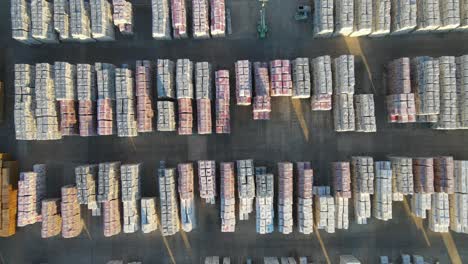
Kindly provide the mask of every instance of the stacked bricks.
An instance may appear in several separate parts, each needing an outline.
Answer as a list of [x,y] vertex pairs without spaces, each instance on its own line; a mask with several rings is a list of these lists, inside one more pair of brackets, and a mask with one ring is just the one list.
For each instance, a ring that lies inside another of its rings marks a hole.
[[152,10],[152,37],[155,39],[171,39],[171,35],[170,14],[169,0],[151,0]]
[[91,29],[92,37],[97,40],[102,41],[111,41],[115,39],[115,34],[113,24],[112,10],[112,6],[108,0],[91,0],[91,23],[92,21]]
[[445,192],[437,192],[433,194],[431,204],[431,210],[429,214],[429,229],[434,232],[439,232],[444,233],[449,232],[450,221],[449,204],[449,194]]
[[198,62],[195,64],[196,80],[196,89],[197,111],[197,120],[198,134],[211,134],[212,132],[211,104],[212,96],[212,88],[211,65],[207,62]]
[[60,199],[44,199],[42,202],[41,213],[42,217],[41,230],[41,238],[47,238],[56,236],[60,234],[62,229],[62,219],[60,213]]
[[126,0],[112,0],[113,2],[113,10],[114,8],[113,17],[114,25],[118,27],[119,31],[124,35],[133,35],[134,31],[134,24],[133,7],[131,2]]
[[192,0],[192,26],[193,38],[210,38],[209,9],[209,5],[208,0]]
[[443,193],[453,194],[455,189],[454,174],[454,162],[453,157],[447,156],[434,157],[434,186],[435,192],[445,192]]
[[34,91],[35,81],[35,69],[33,66],[25,64],[15,64],[15,74],[14,87],[15,91],[14,116],[15,135],[17,140],[35,140],[36,138],[35,102],[35,95]]
[[457,128],[457,114],[458,110],[457,103],[457,97],[456,62],[455,57],[449,56],[444,56],[439,58],[439,69],[440,77],[439,75],[440,89],[440,111],[438,116],[438,120],[434,127],[437,129],[452,130]]
[[176,63],[176,94],[178,102],[178,135],[189,135],[193,134],[193,109],[192,102],[194,97],[193,84],[193,71],[194,73],[193,63],[188,59],[178,59]]
[[354,96],[355,111],[356,111],[355,115],[356,123],[355,121],[356,127],[356,132],[364,132],[368,133],[377,131],[375,113],[374,98],[373,94],[360,94]]
[[115,73],[116,69],[114,65],[105,63],[96,63],[95,66],[97,82],[98,100],[98,107],[97,123],[98,121],[97,134],[100,135],[114,135],[116,131],[114,122],[115,116],[115,111],[114,113],[116,95],[115,94]]
[[75,106],[76,94],[75,90],[76,84],[76,66],[66,62],[55,62],[54,67],[54,83],[56,100],[59,102],[60,116],[60,131],[63,136],[67,136],[76,135],[78,131],[78,123]]
[[171,0],[171,8],[172,22],[173,34],[174,38],[186,38],[188,37],[187,30],[187,17],[186,0]]
[[18,186],[18,217],[17,226],[21,227],[39,222],[41,221],[41,203],[45,196],[46,188],[46,169],[45,165],[41,164],[37,164],[33,166],[33,172],[21,172],[19,177]]
[[137,61],[136,64],[135,76],[136,84],[137,120],[137,132],[151,132],[154,130],[153,123],[154,114],[153,105],[152,78],[153,69],[150,61],[145,60],[141,61]]
[[133,73],[129,68],[123,67],[125,68],[117,68],[115,71],[116,111],[117,125],[117,135],[120,137],[134,137],[138,135],[137,128],[137,119],[135,111],[135,99],[134,82]]
[[61,188],[61,210],[60,210],[62,217],[62,238],[71,238],[79,236],[81,234],[83,227],[83,223],[81,218],[80,207],[78,201],[77,188],[72,185],[68,185]]
[[356,0],[354,4],[354,10],[355,8],[354,17],[354,29],[351,35],[353,37],[365,36],[369,35],[372,31],[373,13],[373,0]]
[[[456,81],[457,103],[457,127],[461,129],[467,129],[468,127],[468,67],[468,55],[464,55],[456,58]],[[468,10],[468,4],[467,7]]]
[[335,27],[334,31],[335,35],[349,36],[353,32],[354,24],[354,1],[340,0],[335,0]]
[[55,33],[53,18],[54,18],[53,11],[53,3],[43,0],[31,0],[31,29],[32,37],[42,43],[57,43],[58,41],[56,31]]
[[158,218],[156,210],[156,197],[143,197],[141,200],[141,228],[143,233],[150,233],[158,229]]
[[91,28],[91,20],[90,7],[89,3],[84,0],[70,0],[70,30],[72,38],[79,41],[87,42],[94,41],[91,37],[92,33]]
[[460,11],[461,3],[459,3],[464,1],[456,0],[444,0],[439,2],[440,16],[440,27],[437,29],[440,31],[452,30],[460,26],[461,20],[461,13]]
[[415,95],[411,91],[410,62],[410,58],[399,58],[388,63],[387,68],[387,78],[388,94],[386,98],[388,117],[388,121],[392,123],[411,123],[416,121],[416,116]]
[[321,56],[311,60],[312,70],[312,78],[313,82],[311,102],[311,107],[313,111],[326,111],[332,109],[332,92],[333,94],[332,67],[331,60],[330,56]]
[[179,175],[178,180],[178,187],[180,202],[180,208],[182,229],[186,232],[192,231],[196,226],[196,216],[194,194],[194,169],[192,163],[183,163],[178,165],[178,171]]
[[0,237],[8,237],[13,236],[16,232],[16,220],[18,208],[18,185],[17,185],[19,177],[18,172],[18,161],[10,161],[10,155],[3,153],[0,156],[0,226]]
[[314,13],[313,17],[314,31],[314,37],[329,37],[333,34],[334,28],[334,0],[319,0],[314,2]]
[[237,174],[237,178],[239,205],[239,220],[249,220],[249,215],[253,210],[253,201],[255,197],[255,187],[254,168],[254,164],[253,160],[250,159],[246,160],[236,160]]
[[252,69],[251,62],[247,60],[240,60],[235,62],[236,86],[236,99],[237,105],[251,105],[252,97],[252,82],[253,84],[252,75]]
[[439,60],[426,56],[411,58],[411,83],[415,97],[415,101],[417,118],[419,118],[423,121],[429,121],[435,116],[439,114],[440,108],[440,95],[439,72]]
[[272,60],[269,65],[270,69],[271,80],[270,78],[271,86],[271,96],[292,96],[293,83],[291,73],[291,62],[288,60]]
[[83,165],[75,168],[76,183],[78,194],[78,198],[79,204],[86,205],[88,209],[92,211],[93,216],[101,216],[101,210],[100,206],[97,202],[97,195],[96,197],[97,187],[98,165]]
[[311,78],[310,73],[309,58],[298,58],[293,60],[292,64],[293,68],[293,81],[294,81],[292,94],[292,98],[310,98],[311,88]]
[[236,214],[235,216],[236,208],[235,189],[235,185],[234,162],[220,162],[220,169],[221,179],[220,188],[221,206],[220,210],[221,224],[221,232],[235,232],[236,222]]
[[39,44],[39,42],[32,38],[31,17],[31,5],[29,1],[23,0],[11,0],[11,6],[10,10],[12,26],[11,28],[12,32],[12,37],[16,40],[26,44]]
[[211,26],[210,30],[212,38],[213,37],[224,37],[226,34],[226,13],[225,0],[210,0],[211,8]]
[[333,188],[335,200],[335,224],[336,228],[341,229],[348,229],[349,225],[349,208],[348,204],[350,199],[352,195],[351,184],[351,171],[349,162],[332,162]]
[[297,162],[296,165],[298,174],[297,185],[298,202],[297,207],[297,214],[298,228],[300,233],[307,235],[313,233],[313,196],[312,192],[313,186],[313,171],[310,162]]
[[373,2],[372,13],[373,14],[372,19],[372,32],[369,37],[381,37],[390,34],[391,26],[391,0],[377,0]]
[[120,234],[122,230],[122,226],[120,212],[120,203],[118,199],[112,199],[114,200],[107,201],[103,203],[103,214],[104,236],[107,237],[111,237]]
[[416,1],[412,0],[392,0],[391,6],[392,6],[391,10],[392,26],[391,31],[392,29],[392,34],[403,34],[408,33],[412,31],[416,28],[417,24],[417,5]]
[[94,66],[89,64],[77,64],[77,91],[78,107],[79,133],[81,137],[93,136],[97,134],[96,127],[96,101],[97,97],[96,84],[96,74]]
[[253,99],[253,120],[269,120],[270,118],[271,108],[270,83],[268,71],[268,67],[267,63],[259,62],[254,62],[254,67],[255,89],[255,96]]
[[134,233],[139,230],[140,227],[139,208],[141,196],[141,174],[142,168],[141,164],[125,164],[120,166],[121,178],[121,185],[123,208],[123,233]]
[[455,190],[454,194],[449,195],[450,209],[450,229],[455,232],[460,233],[468,233],[468,161],[464,160],[454,160],[454,172]]
[[427,0],[423,1],[417,1],[417,27],[416,32],[427,32],[435,30],[440,27],[441,22],[440,17],[441,13],[439,7],[439,0]]
[[120,206],[119,195],[120,185],[119,187],[120,179],[120,162],[99,163],[98,182],[98,190],[97,199],[99,203],[102,203],[103,211],[104,233],[104,237],[110,237],[119,234],[122,230],[122,225],[120,215]]
[[355,118],[353,98],[355,82],[354,65],[354,55],[343,55],[333,60],[334,98],[334,102],[333,111],[335,131],[339,132],[354,131],[355,129]]
[[178,209],[176,189],[175,182],[175,174],[176,172],[174,168],[165,168],[163,163],[158,171],[159,185],[160,202],[161,214],[161,231],[163,236],[170,236],[175,234],[179,231],[180,227],[178,215],[179,214]]
[[229,70],[219,70],[215,72],[216,96],[216,100],[215,104],[216,110],[216,134],[230,134],[231,130],[230,121],[230,95]]
[[36,64],[35,94],[36,98],[36,109],[35,109],[37,129],[37,140],[57,140],[62,138],[59,129],[56,98],[54,88],[53,75],[53,69],[51,65],[46,63]]
[[[255,170],[256,192],[256,232],[259,234],[268,234],[274,232],[274,178],[273,174],[268,174],[265,167],[256,167]],[[280,231],[283,232],[283,229]]]
[[412,159],[407,157],[389,157],[392,165],[392,174],[393,172],[392,181],[393,197],[393,201],[403,201],[405,195],[413,195],[414,191],[413,174]]
[[158,111],[158,115],[157,126],[158,131],[176,131],[175,114],[175,107],[174,102],[169,101],[175,99],[174,71],[175,64],[171,61],[166,59],[159,59],[157,62],[157,73],[156,77],[157,87],[157,96],[160,101],[157,102]]
[[335,233],[335,205],[334,198],[330,194],[330,186],[313,186],[314,202],[314,211],[315,223],[318,229],[324,229],[328,233]]
[[373,203],[373,216],[377,219],[385,221],[392,219],[392,195],[393,197],[392,188],[392,170],[390,161],[377,161],[374,166],[375,168],[375,193]]
[[433,158],[413,158],[413,164],[414,186],[414,194],[411,201],[412,203],[412,212],[418,217],[422,218],[426,218],[426,211],[431,209],[431,196],[434,192],[434,162]]
[[199,160],[198,163],[198,171],[199,183],[200,197],[206,201],[204,202],[211,204],[215,204],[216,192],[216,165],[214,160]]
[[66,40],[70,39],[70,9],[69,0],[54,0],[53,3],[53,14],[54,30],[58,33],[60,40]]
[[362,156],[353,156],[351,163],[352,185],[355,215],[355,219],[357,224],[367,224],[367,219],[371,217],[371,200],[370,196],[374,193],[374,163],[372,157]]
[[278,222],[279,232],[284,234],[288,234],[292,233],[293,227],[293,168],[293,164],[289,162],[279,162],[278,165],[278,170],[279,180],[278,187],[279,185],[278,194]]

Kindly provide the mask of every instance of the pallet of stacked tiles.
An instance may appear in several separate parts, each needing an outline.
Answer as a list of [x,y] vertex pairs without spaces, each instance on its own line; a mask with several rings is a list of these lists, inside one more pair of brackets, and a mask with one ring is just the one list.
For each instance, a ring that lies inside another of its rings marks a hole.
[[220,210],[221,224],[221,232],[235,232],[236,222],[236,216],[235,214],[236,210],[235,187],[234,162],[220,162],[220,169],[221,179],[220,188],[221,206]]
[[341,229],[348,229],[349,225],[349,200],[352,196],[351,183],[351,171],[349,162],[333,162],[332,165],[333,185],[333,189],[335,200],[335,224],[336,228]]
[[192,27],[193,37],[197,39],[203,39],[210,38],[209,9],[209,5],[208,0],[192,0]]
[[278,187],[279,185],[278,194],[278,224],[279,232],[284,234],[288,234],[292,233],[293,225],[294,222],[293,219],[293,164],[289,162],[279,162],[278,165],[278,171],[279,179]]
[[90,64],[77,64],[77,91],[78,107],[79,133],[81,137],[94,136],[97,134],[96,127],[96,98],[97,94],[96,89],[96,74],[94,66]]
[[36,131],[35,106],[35,95],[34,91],[35,81],[35,67],[27,64],[15,64],[15,74],[14,87],[15,91],[14,116],[15,135],[17,140],[36,140]]
[[200,197],[206,201],[204,202],[211,204],[215,204],[216,192],[216,164],[214,160],[199,160],[198,163],[198,171],[199,183]]
[[274,60],[269,63],[270,70],[271,80],[270,78],[271,86],[271,96],[292,96],[293,91],[293,85],[291,73],[291,62],[288,60]]
[[119,199],[119,195],[120,185],[119,187],[120,179],[120,166],[121,166],[120,162],[106,162],[99,164],[98,173],[98,183],[97,202],[101,203]]
[[210,30],[212,38],[213,37],[224,37],[226,34],[226,13],[225,0],[210,0],[211,8],[211,26]]
[[392,199],[393,195],[392,190],[392,170],[390,161],[378,161],[374,163],[375,171],[375,193],[373,203],[373,216],[377,219],[385,221],[392,219]]
[[46,188],[46,168],[44,164],[37,164],[33,166],[33,171],[29,172],[21,172],[19,177],[18,186],[18,217],[17,226],[21,227],[39,222],[41,221],[41,203],[45,196]]
[[69,0],[54,0],[53,3],[53,16],[54,30],[57,31],[60,40],[66,40],[70,39],[70,7]]
[[417,24],[417,5],[416,1],[412,0],[392,0],[391,6],[392,6],[391,10],[392,26],[391,28],[392,34],[404,34],[408,33],[412,31],[416,28]]
[[175,65],[172,61],[165,59],[158,59],[157,64],[157,70],[156,79],[157,85],[157,96],[160,101],[157,102],[158,111],[158,115],[157,126],[158,131],[175,131],[176,129],[175,119],[174,102],[168,100],[175,99],[174,74],[174,69]]
[[441,23],[440,17],[441,13],[439,7],[439,0],[426,0],[424,1],[417,1],[417,20],[416,18],[417,23],[417,27],[415,32],[429,32],[435,30],[440,27]]
[[353,31],[350,36],[353,37],[367,36],[372,32],[373,12],[373,0],[356,0],[354,4],[355,11],[354,14],[354,27]]
[[237,105],[251,105],[252,97],[252,82],[253,84],[252,75],[252,69],[251,62],[247,60],[240,60],[235,62],[236,86],[236,99]]
[[328,233],[335,233],[335,203],[334,199],[330,194],[330,186],[313,186],[314,202],[314,213],[315,223],[318,229],[324,229]]
[[97,112],[98,110],[97,119],[98,126],[97,129],[97,135],[114,135],[116,132],[116,128],[114,123],[115,117],[115,101],[116,97],[115,90],[115,74],[116,68],[114,65],[106,63],[96,63],[95,67],[97,83],[98,101]]
[[194,169],[192,163],[183,163],[178,165],[178,175],[179,173],[178,182],[178,189],[180,201],[180,205],[181,221],[182,228],[185,232],[189,232],[193,230],[196,226],[196,216],[194,194]]
[[0,237],[8,237],[13,236],[16,232],[16,222],[18,207],[18,185],[17,185],[19,177],[18,170],[18,161],[10,161],[10,155],[3,153],[0,156],[0,226]]
[[354,1],[340,0],[335,0],[335,25],[334,34],[337,35],[348,36],[353,32],[354,24]]
[[161,231],[163,236],[170,236],[175,234],[179,232],[180,227],[178,215],[179,215],[178,208],[175,183],[175,173],[176,173],[174,168],[165,168],[163,163],[161,167],[158,171],[159,185],[160,202],[161,214]]
[[53,4],[47,1],[43,0],[31,0],[31,27],[32,37],[42,43],[58,43],[57,33],[55,32],[53,18],[54,18],[53,11]]
[[361,264],[361,262],[355,257],[351,255],[342,255],[340,256],[340,260],[339,264]]
[[47,238],[56,236],[60,234],[62,229],[62,219],[60,213],[60,199],[57,198],[53,199],[45,199],[42,201],[41,210],[42,219],[41,228],[41,238]]
[[314,33],[314,37],[329,37],[333,34],[334,28],[334,0],[319,0],[314,2],[314,13],[313,17]]
[[468,161],[464,160],[454,160],[454,172],[455,190],[454,194],[449,195],[450,209],[450,229],[455,232],[460,233],[468,233]]
[[193,114],[192,99],[188,98],[180,98],[182,99],[178,99],[178,119],[179,123],[178,128],[178,134],[181,135],[192,135],[193,133]]
[[464,31],[468,29],[468,5],[463,1],[459,1],[460,3],[460,25],[458,29],[461,31]]
[[298,58],[293,60],[292,64],[293,68],[293,81],[294,81],[292,94],[292,98],[310,98],[311,88],[311,78],[310,73],[309,58]]
[[388,116],[388,121],[392,123],[409,123],[416,122],[416,110],[414,93],[411,92],[410,60],[411,59],[405,57],[403,58],[396,59],[387,64],[387,93],[390,95],[387,95],[386,100]]
[[149,233],[154,231],[157,230],[158,226],[158,218],[156,210],[156,197],[144,197],[142,198],[141,199],[141,228],[143,233]]
[[230,121],[230,95],[229,70],[219,70],[215,72],[216,96],[216,100],[215,104],[216,110],[216,134],[230,134],[231,130]]
[[438,59],[439,63],[439,67],[440,97],[440,112],[438,116],[438,120],[434,127],[435,129],[446,130],[452,130],[457,129],[457,114],[458,110],[457,103],[457,89],[456,62],[455,57],[451,56],[443,56]]
[[310,162],[297,162],[296,165],[298,173],[297,186],[298,195],[297,214],[298,228],[300,233],[307,235],[313,233],[313,196],[312,192],[313,186],[313,171]]
[[354,63],[354,55],[343,55],[334,59],[333,63],[334,99],[333,111],[335,131],[339,132],[354,131],[355,129],[355,118],[353,98],[355,82]]
[[29,1],[23,0],[11,0],[11,6],[10,10],[12,26],[12,37],[16,40],[26,44],[40,44],[40,42],[36,40],[32,37],[31,14],[31,5]]
[[212,89],[211,85],[212,81],[211,72],[211,65],[207,62],[198,62],[195,64],[196,80],[196,89],[197,111],[197,120],[198,134],[211,134],[212,132],[211,102],[212,98]]
[[439,2],[440,16],[440,27],[436,30],[441,31],[446,31],[454,29],[460,26],[461,20],[461,14],[460,10],[461,4],[462,1],[456,0],[444,0]]
[[177,39],[183,38],[187,38],[188,37],[187,30],[187,15],[186,0],[171,0],[171,11],[172,21],[173,37]]
[[116,68],[115,73],[116,107],[117,129],[117,135],[120,137],[134,137],[138,135],[137,128],[137,119],[135,111],[135,97],[134,84],[133,71],[125,67],[123,68]]
[[60,133],[64,136],[73,136],[78,134],[78,121],[76,113],[76,107],[75,100],[58,100],[59,102],[60,116]]
[[334,128],[336,132],[340,132],[355,131],[355,115],[353,101],[353,94],[334,94],[333,114]]
[[151,0],[152,10],[152,35],[154,39],[171,39],[171,34],[170,13],[169,0]]
[[86,42],[90,42],[95,40],[92,39],[91,22],[91,18],[90,7],[89,3],[84,0],[70,0],[70,30],[72,39],[79,41]]
[[368,133],[377,131],[376,124],[375,111],[374,102],[374,98],[373,94],[360,94],[358,95],[354,95],[355,112],[355,118],[356,132],[363,132]]
[[174,102],[170,101],[158,101],[157,104],[157,130],[160,131],[176,131],[175,110]]
[[137,124],[137,132],[151,132],[154,130],[153,125],[153,119],[154,115],[153,104],[152,79],[152,63],[146,59],[142,61],[137,61],[136,64],[135,76],[136,86]]
[[112,4],[107,0],[91,0],[90,5],[91,3],[91,28],[92,38],[93,38],[99,41],[111,41],[115,40],[115,34],[113,25]]
[[390,34],[391,26],[391,0],[379,0],[373,1],[372,12],[373,16],[372,17],[372,31],[369,37],[381,37]]
[[239,204],[239,220],[249,220],[249,215],[253,210],[253,201],[255,197],[255,189],[254,166],[254,162],[251,158],[247,160],[236,160],[237,174],[237,180]]
[[311,60],[312,72],[312,79],[313,81],[312,88],[311,107],[313,111],[327,111],[332,109],[332,98],[333,88],[332,65],[330,56],[321,56]]
[[119,30],[123,35],[133,35],[134,31],[134,25],[133,6],[131,2],[124,0],[112,0],[113,2],[113,18],[114,24]]
[[176,93],[178,104],[178,135],[191,135],[193,132],[193,110],[192,101],[194,96],[193,85],[193,71],[194,73],[193,63],[188,59],[178,59],[176,62]]
[[412,212],[418,217],[422,218],[426,218],[426,211],[431,209],[431,196],[434,192],[434,162],[433,158],[413,158],[413,162],[414,188],[414,194],[411,200],[412,206]]
[[440,111],[440,94],[439,71],[439,63],[438,59],[425,56],[411,58],[411,82],[413,91],[415,94],[415,102],[417,119],[421,117],[423,121],[431,121],[432,117],[437,116]]
[[80,211],[80,206],[78,202],[77,188],[73,185],[69,185],[61,187],[61,207],[60,211],[62,218],[62,238],[71,238],[79,236],[81,233],[83,228],[83,224]]
[[392,174],[393,172],[392,181],[393,197],[393,201],[403,201],[405,195],[413,195],[414,191],[412,159],[407,157],[390,157],[392,168]]
[[267,63],[259,62],[254,62],[254,67],[255,89],[255,95],[253,99],[253,120],[269,120],[270,118],[271,108],[270,83]]
[[[464,55],[456,58],[456,81],[457,103],[457,128],[462,129],[467,129],[468,127],[468,67],[468,55]],[[466,5],[467,9],[468,11],[468,5]]]
[[123,233],[134,233],[139,230],[140,223],[139,214],[139,208],[141,196],[141,164],[125,164],[120,166],[121,178],[121,194],[123,205]]
[[454,177],[454,162],[453,157],[447,156],[434,157],[434,188],[435,192],[442,192],[450,194],[454,193],[455,186]]
[[101,208],[97,201],[96,193],[97,191],[97,182],[96,184],[98,173],[98,165],[83,165],[75,168],[76,184],[78,192],[78,198],[79,204],[86,205],[88,209],[92,211],[92,216],[101,216]]
[[355,217],[357,224],[367,224],[367,219],[371,217],[371,202],[370,195],[374,194],[374,164],[372,157],[362,156],[353,156],[351,162],[352,190],[354,205]]
[[75,106],[76,94],[75,90],[76,84],[76,66],[72,64],[65,62],[54,62],[54,81],[55,95],[56,99],[59,103],[60,115],[60,131],[63,136],[69,136],[76,135],[78,131],[78,123]]
[[449,204],[449,194],[444,192],[437,192],[433,194],[431,204],[431,210],[429,214],[429,229],[434,232],[444,233],[445,232],[449,232],[450,221]]
[[[274,232],[274,175],[267,173],[266,167],[256,167],[255,170],[256,194],[256,232],[259,234],[268,234]],[[291,215],[291,223],[292,221],[292,213]],[[280,210],[280,216],[282,213]],[[281,219],[280,224],[281,226]]]
[[103,202],[103,221],[104,237],[111,237],[120,234],[122,230],[122,226],[120,212],[120,201],[117,199],[111,199],[113,200]]

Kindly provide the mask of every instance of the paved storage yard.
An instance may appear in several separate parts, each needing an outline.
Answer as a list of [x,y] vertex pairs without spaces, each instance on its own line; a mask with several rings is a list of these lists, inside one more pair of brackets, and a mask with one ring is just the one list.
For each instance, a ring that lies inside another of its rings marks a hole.
[[[116,42],[88,44],[68,43],[57,45],[27,46],[11,40],[9,16],[9,1],[0,1],[0,78],[5,80],[7,97],[5,123],[0,126],[0,151],[10,153],[19,161],[22,170],[30,169],[33,163],[46,163],[49,167],[47,182],[47,197],[59,197],[61,186],[75,182],[74,167],[80,164],[119,160],[123,162],[144,162],[144,175],[142,182],[143,196],[157,195],[156,170],[159,160],[166,160],[171,168],[182,162],[209,159],[220,161],[232,161],[243,158],[253,158],[257,165],[265,165],[276,174],[278,161],[311,161],[319,184],[331,184],[330,161],[349,160],[352,155],[370,155],[376,160],[385,160],[387,154],[413,156],[452,155],[457,159],[468,159],[468,139],[466,131],[436,131],[419,124],[391,125],[386,122],[383,83],[383,65],[392,59],[407,56],[429,55],[435,57],[445,55],[457,56],[468,53],[468,33],[454,33],[404,36],[373,39],[363,38],[346,40],[342,38],[312,39],[312,24],[296,23],[293,18],[296,1],[271,0],[267,9],[270,34],[267,40],[258,40],[256,34],[258,14],[257,2],[252,0],[228,0],[228,6],[231,10],[233,34],[224,39],[156,41],[151,39],[151,9],[147,1],[139,0],[136,9],[136,36],[132,39],[119,38]],[[118,65],[124,63],[133,65],[137,59],[157,60],[157,58],[202,60],[211,62],[214,69],[228,68],[234,77],[234,62],[239,59],[267,61],[277,58],[315,57],[328,54],[333,57],[349,53],[356,55],[356,93],[375,93],[377,133],[334,133],[331,112],[311,112],[309,101],[292,100],[288,98],[273,98],[271,121],[253,121],[251,107],[231,106],[232,135],[178,136],[173,133],[156,132],[132,138],[102,137],[88,138],[68,137],[56,142],[23,142],[15,140],[13,120],[13,63],[27,63],[65,61],[76,63],[109,62]],[[181,232],[174,236],[163,238],[158,231],[151,234],[124,234],[104,239],[101,218],[91,216],[89,212],[82,214],[87,228],[78,238],[68,239],[56,238],[40,239],[40,224],[17,229],[16,236],[0,240],[0,263],[16,264],[29,263],[105,263],[110,259],[140,260],[146,263],[198,263],[208,255],[230,256],[237,260],[267,256],[312,256],[314,260],[325,262],[328,257],[332,263],[337,263],[340,254],[353,254],[365,263],[376,263],[379,255],[388,255],[395,258],[402,252],[422,255],[429,259],[439,259],[441,263],[460,263],[468,263],[468,241],[466,235],[453,233],[442,235],[428,230],[427,221],[412,220],[408,203],[394,202],[393,220],[385,222],[372,218],[368,225],[358,225],[351,221],[349,230],[338,230],[334,235],[322,232],[307,236],[294,232],[290,236],[277,233],[262,236],[255,234],[255,216],[248,221],[238,221],[235,234],[220,233],[219,202],[215,205],[204,205],[197,196],[198,227],[190,233]]]

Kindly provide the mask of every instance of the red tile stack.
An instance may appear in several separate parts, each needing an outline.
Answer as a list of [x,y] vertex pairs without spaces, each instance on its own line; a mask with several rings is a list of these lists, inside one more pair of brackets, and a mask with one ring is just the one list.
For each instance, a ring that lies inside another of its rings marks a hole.
[[178,134],[181,135],[192,135],[193,133],[193,114],[192,99],[190,98],[181,98],[179,99],[178,100],[178,115],[179,113],[178,119],[179,117]]
[[154,113],[152,99],[153,101],[152,84],[152,66],[150,61],[145,60],[143,61],[136,61],[136,88],[137,110],[137,128],[138,132],[151,132],[154,130],[153,123]]
[[76,114],[75,105],[75,101],[73,100],[61,100],[59,101],[60,111],[60,130],[63,136],[68,136],[77,135],[78,126],[78,122]]
[[226,17],[225,0],[211,0],[211,29],[210,27],[212,37],[221,37],[225,36],[226,28]]
[[332,165],[333,181],[334,193],[336,197],[347,198],[351,198],[352,193],[351,190],[351,184],[350,163],[348,162],[333,162]]

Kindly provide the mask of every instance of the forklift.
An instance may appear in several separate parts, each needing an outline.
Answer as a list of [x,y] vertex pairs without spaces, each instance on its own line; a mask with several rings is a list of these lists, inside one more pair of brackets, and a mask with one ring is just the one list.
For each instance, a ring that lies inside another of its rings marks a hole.
[[295,16],[294,17],[296,21],[305,21],[311,16],[312,8],[310,2],[311,1],[302,1],[304,0],[300,1],[297,7]]
[[257,26],[257,30],[259,39],[265,39],[268,31],[268,27],[266,23],[266,4],[267,4],[269,0],[259,0],[260,4],[261,4],[260,15],[260,19]]

